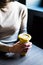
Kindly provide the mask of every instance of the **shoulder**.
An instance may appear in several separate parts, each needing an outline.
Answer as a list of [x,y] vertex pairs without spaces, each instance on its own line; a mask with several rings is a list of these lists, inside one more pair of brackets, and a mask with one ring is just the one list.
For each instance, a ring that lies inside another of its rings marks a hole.
[[19,8],[22,9],[27,9],[26,5],[23,4],[19,2],[15,1],[12,3]]
[[18,16],[20,13],[20,16],[22,12],[23,14],[23,12],[27,13],[27,9],[26,5],[25,5],[19,2],[15,1],[10,3],[11,4],[10,7],[11,11],[17,13],[18,13]]

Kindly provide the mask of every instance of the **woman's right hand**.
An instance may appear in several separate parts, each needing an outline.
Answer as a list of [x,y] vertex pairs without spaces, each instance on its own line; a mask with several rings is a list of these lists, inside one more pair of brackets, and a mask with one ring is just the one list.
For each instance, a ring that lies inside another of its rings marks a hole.
[[27,43],[21,44],[19,40],[17,43],[13,44],[12,48],[11,49],[12,54],[13,53],[17,53],[22,54],[24,52],[25,54],[32,45],[32,43],[30,41],[27,45]]

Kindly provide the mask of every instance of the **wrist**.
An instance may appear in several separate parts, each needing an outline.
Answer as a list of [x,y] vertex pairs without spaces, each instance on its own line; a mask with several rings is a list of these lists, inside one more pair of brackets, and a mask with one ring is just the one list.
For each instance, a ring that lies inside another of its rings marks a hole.
[[9,52],[12,52],[12,49],[13,45],[9,45]]
[[9,47],[9,52],[14,53],[15,53],[15,46],[11,45],[13,46]]
[[9,52],[12,52],[12,47],[13,49],[12,45],[10,48],[9,46]]

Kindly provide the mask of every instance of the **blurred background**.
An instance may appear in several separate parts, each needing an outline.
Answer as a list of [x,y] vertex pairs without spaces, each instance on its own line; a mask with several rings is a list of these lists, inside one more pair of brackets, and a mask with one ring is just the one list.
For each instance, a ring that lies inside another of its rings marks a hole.
[[27,32],[32,35],[32,40],[31,40],[33,43],[34,44],[41,48],[43,48],[43,0],[16,0],[23,4],[26,5],[27,9],[28,7],[28,17],[27,28]]

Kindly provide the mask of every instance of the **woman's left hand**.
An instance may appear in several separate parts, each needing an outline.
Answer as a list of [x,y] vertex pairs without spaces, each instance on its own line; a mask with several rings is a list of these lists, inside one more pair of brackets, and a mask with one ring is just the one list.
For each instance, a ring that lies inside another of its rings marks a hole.
[[26,54],[29,49],[30,51],[30,49],[32,46],[32,42],[29,42],[25,43],[25,49],[22,51],[21,56],[23,52],[24,53]]

